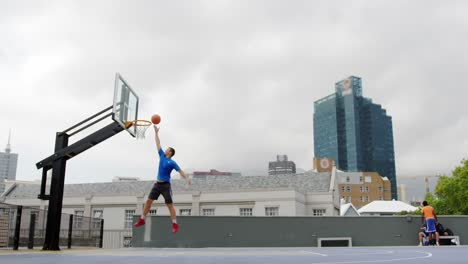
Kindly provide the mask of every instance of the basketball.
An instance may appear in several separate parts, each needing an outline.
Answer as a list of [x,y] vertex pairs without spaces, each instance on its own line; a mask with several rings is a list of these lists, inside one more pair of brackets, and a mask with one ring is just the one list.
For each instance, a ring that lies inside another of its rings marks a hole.
[[152,116],[151,119],[152,123],[155,124],[159,124],[161,120],[161,117],[158,115],[156,114]]

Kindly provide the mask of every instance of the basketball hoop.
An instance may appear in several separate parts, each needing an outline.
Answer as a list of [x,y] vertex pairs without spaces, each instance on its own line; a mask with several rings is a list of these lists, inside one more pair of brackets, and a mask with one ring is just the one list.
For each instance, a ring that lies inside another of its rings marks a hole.
[[145,134],[146,130],[153,124],[149,121],[145,120],[137,120],[133,121],[129,121],[125,123],[125,128],[127,129],[133,126],[135,126],[135,135],[136,139],[143,139],[145,138]]

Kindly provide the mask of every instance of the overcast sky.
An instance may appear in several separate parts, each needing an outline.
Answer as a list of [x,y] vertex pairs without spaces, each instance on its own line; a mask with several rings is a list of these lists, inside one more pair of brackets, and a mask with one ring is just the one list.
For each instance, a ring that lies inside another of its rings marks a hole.
[[[275,159],[277,154],[287,154],[300,169],[311,170],[313,154],[313,102],[334,92],[334,83],[351,75],[363,78],[363,94],[384,107],[393,118],[397,176],[449,173],[463,158],[468,157],[468,86],[468,1],[182,1],[0,1],[0,80],[1,84],[0,123],[0,148],[4,148],[11,127],[13,152],[19,153],[17,180],[39,179],[40,174],[34,163],[51,154],[54,147],[55,134],[112,104],[115,72],[120,72],[140,96],[140,118],[149,118],[152,113],[159,113],[162,117],[160,134],[163,147],[172,146],[178,151],[174,159],[186,170],[207,170],[211,168],[241,172],[245,174],[266,174],[268,162]],[[153,138],[154,132],[149,130],[145,141],[136,141],[124,131],[69,161],[66,182],[110,181],[114,176],[132,176],[154,180],[157,169],[157,157]]]

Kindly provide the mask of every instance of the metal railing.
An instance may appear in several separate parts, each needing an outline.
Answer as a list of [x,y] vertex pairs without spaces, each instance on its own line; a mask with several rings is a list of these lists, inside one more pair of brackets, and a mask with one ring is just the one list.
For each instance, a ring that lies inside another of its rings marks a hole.
[[[20,247],[26,247],[30,249],[37,247],[42,248],[45,238],[47,218],[47,210],[43,210],[36,208],[0,203],[0,248],[11,248],[16,250]],[[61,218],[60,241],[59,246],[64,247],[71,248],[72,246],[77,247],[103,247],[103,228],[104,220],[96,218],[67,214],[63,213]]]
[[132,247],[132,230],[130,229],[121,230],[123,229],[117,229],[115,230],[105,230],[103,234],[103,248],[123,248]]

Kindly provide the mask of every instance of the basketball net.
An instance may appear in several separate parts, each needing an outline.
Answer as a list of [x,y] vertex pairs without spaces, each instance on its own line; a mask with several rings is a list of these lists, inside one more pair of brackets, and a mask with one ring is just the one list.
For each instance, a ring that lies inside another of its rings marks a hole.
[[136,120],[134,121],[130,121],[126,123],[126,127],[127,129],[131,127],[131,126],[135,126],[135,135],[136,139],[140,140],[145,138],[145,133],[152,123],[150,121],[144,120]]

